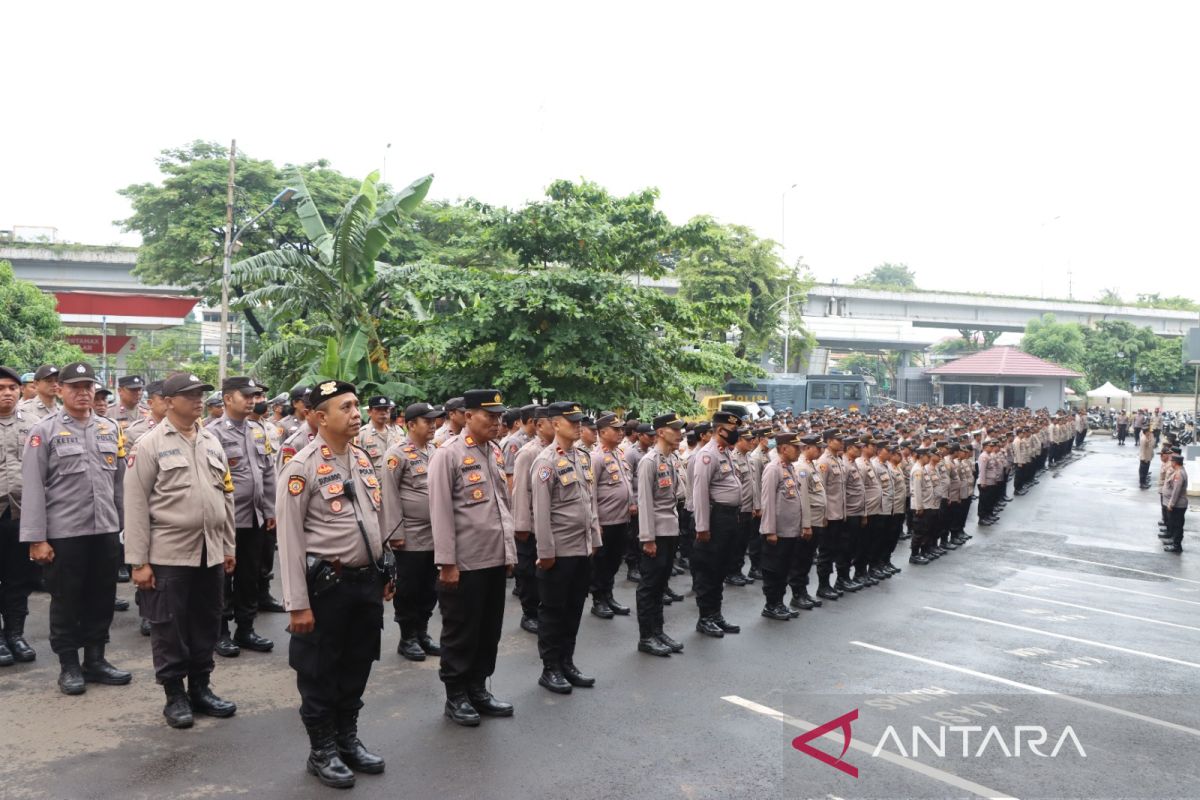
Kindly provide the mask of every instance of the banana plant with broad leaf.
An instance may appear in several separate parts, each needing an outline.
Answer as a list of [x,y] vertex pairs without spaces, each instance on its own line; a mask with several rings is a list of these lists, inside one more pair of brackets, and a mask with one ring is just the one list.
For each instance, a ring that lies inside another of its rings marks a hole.
[[299,170],[295,176],[297,215],[312,246],[310,254],[290,247],[256,254],[233,265],[232,282],[243,291],[236,307],[266,311],[277,325],[303,320],[304,334],[280,339],[262,350],[256,368],[283,359],[308,365],[298,380],[303,383],[334,379],[352,382],[364,393],[379,393],[390,397],[419,395],[419,389],[401,380],[389,369],[387,350],[381,338],[378,311],[408,303],[411,298],[391,296],[413,267],[391,265],[376,260],[405,218],[426,197],[434,176],[427,175],[381,201],[378,192],[379,172],[371,172],[328,229],[306,187]]

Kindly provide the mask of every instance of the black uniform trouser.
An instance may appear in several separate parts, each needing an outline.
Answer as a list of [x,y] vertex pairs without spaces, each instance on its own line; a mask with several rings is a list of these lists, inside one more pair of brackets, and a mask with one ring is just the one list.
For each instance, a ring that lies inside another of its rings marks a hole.
[[880,566],[886,557],[887,547],[890,540],[891,516],[887,514],[875,514],[868,517],[868,529],[869,533],[867,546],[863,556],[863,568],[874,568]]
[[459,570],[459,584],[452,590],[438,583],[438,603],[442,614],[441,650],[439,676],[443,682],[448,696],[464,692],[471,686],[482,687],[495,670],[498,644],[502,632],[507,569],[503,566],[472,570]]
[[234,574],[225,576],[224,620],[234,619],[239,628],[252,629],[257,615],[259,592],[261,581],[261,561],[265,531],[262,525],[256,524],[249,527],[237,527],[235,533],[235,552],[236,564]]
[[1128,434],[1128,425],[1117,425],[1117,438],[1119,444],[1124,445],[1126,439]]
[[979,499],[978,508],[978,518],[982,520],[990,516],[993,504],[993,487],[989,485],[980,484],[978,488]]
[[761,568],[761,555],[763,542],[760,533],[761,517],[756,517],[752,515],[749,524],[750,532],[747,547],[747,553],[752,570],[757,570]]
[[363,707],[362,700],[373,662],[379,659],[383,617],[382,588],[378,574],[372,565],[359,571],[343,570],[341,581],[318,597],[310,596],[311,609],[315,619],[314,631],[304,634],[292,633],[289,648],[289,665],[297,672],[297,688],[301,697],[300,716],[307,727],[325,721],[335,721],[338,714],[355,712]]
[[393,551],[396,559],[396,590],[393,600],[394,620],[399,624],[402,639],[407,639],[428,631],[428,624],[437,602],[437,585],[438,570],[434,564],[434,551],[415,551],[403,550]]
[[[213,651],[220,634],[225,583],[223,564],[210,567],[193,566],[151,565],[155,582],[153,590],[137,589],[136,600],[142,617],[150,623],[151,647],[156,680],[160,684],[170,680],[186,678],[193,679],[209,676],[214,668]],[[201,563],[206,562],[206,553],[202,547]]]
[[912,549],[933,547],[936,543],[940,522],[939,518],[940,514],[939,509],[935,508],[924,509],[921,514],[915,516],[916,531],[912,539]]
[[691,560],[691,569],[693,576],[693,585],[700,617],[714,616],[721,612],[724,581],[737,535],[738,513],[737,507],[710,504],[709,515],[709,540],[704,542],[697,538],[694,544]]
[[818,579],[822,582],[827,582],[831,571],[831,561],[829,557],[826,531],[826,527],[812,527],[812,538],[806,540],[800,537],[795,546],[796,553],[787,574],[787,582],[794,596],[807,595],[808,578],[814,562],[816,560]]
[[538,647],[545,669],[558,670],[564,665],[573,663],[576,642],[586,598],[591,582],[591,558],[587,556],[566,556],[557,558],[550,570],[536,569],[540,600],[538,615]]
[[612,595],[615,583],[615,576],[619,570],[625,554],[629,529],[635,525],[631,522],[601,526],[601,534],[602,546],[593,558],[591,592],[594,599],[605,599]]
[[0,610],[6,625],[20,624],[28,614],[28,598],[37,582],[37,573],[34,568],[35,564],[29,557],[29,544],[19,542],[19,520],[12,518],[11,507],[0,516]]
[[54,551],[54,559],[44,570],[47,589],[51,596],[49,613],[51,649],[57,654],[72,652],[82,647],[107,644],[114,611],[113,599],[116,589],[116,573],[120,556],[120,544],[117,532],[48,540]]
[[692,512],[687,510],[684,502],[680,500],[677,504],[677,509],[680,525],[680,533],[677,551],[680,557],[690,559],[695,538],[694,517]]
[[277,546],[276,530],[264,531],[262,539],[262,548],[260,553],[259,570],[259,590],[260,596],[270,593],[271,578]]
[[517,593],[522,609],[523,617],[536,619],[538,615],[538,585],[536,575],[536,536],[530,533],[525,541],[516,540],[517,563],[514,569]]
[[846,580],[850,578],[850,567],[853,561],[855,544],[862,532],[862,521],[860,516],[847,516],[844,520],[835,521],[829,520],[827,534],[831,539],[835,555],[834,564],[838,580]]
[[[762,588],[766,606],[782,605],[785,592],[789,585],[791,576],[798,573],[803,567],[805,587],[807,582],[807,565],[811,565],[812,541],[796,537],[778,537],[774,545],[763,535],[761,545],[762,555],[761,568],[763,576]],[[804,592],[796,591],[796,585],[792,584],[794,597]],[[804,550],[808,551],[807,564],[801,564],[805,559]]]
[[884,563],[891,563],[891,558],[897,547],[906,521],[906,513],[897,513],[891,515],[889,519],[889,531],[883,558]]
[[853,538],[851,542],[852,549],[851,554],[851,565],[856,571],[865,570],[868,565],[876,537],[875,517],[867,515],[865,526],[861,517],[854,518]]
[[638,526],[635,521],[628,526],[626,532],[625,545],[623,553],[625,563],[628,569],[635,569],[639,565],[641,554],[641,546],[638,540]]
[[730,576],[742,573],[745,562],[745,558],[752,534],[756,533],[757,525],[752,513],[739,511],[737,517],[737,525],[735,539],[731,551],[731,555],[726,574]]
[[657,536],[655,540],[656,546],[656,555],[652,558],[643,552],[639,567],[641,578],[636,593],[636,604],[640,638],[647,638],[663,631],[664,622],[663,609],[663,596],[671,574],[672,566],[678,543],[679,536]]
[[1149,479],[1149,475],[1150,461],[1143,461],[1139,460],[1139,464],[1138,475],[1139,485],[1144,485],[1148,483]]
[[1167,532],[1172,535],[1172,542],[1178,546],[1182,544],[1185,517],[1187,508],[1176,508],[1174,509],[1167,509]]

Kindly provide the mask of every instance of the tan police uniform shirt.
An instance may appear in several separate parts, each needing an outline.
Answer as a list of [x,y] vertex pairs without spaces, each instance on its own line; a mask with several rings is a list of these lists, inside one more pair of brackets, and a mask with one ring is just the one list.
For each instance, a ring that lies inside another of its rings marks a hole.
[[557,442],[552,442],[535,459],[532,468],[531,493],[533,532],[537,541],[538,558],[552,558],[590,555],[602,543],[596,506],[594,478],[590,457],[576,448],[563,449]]
[[436,449],[431,442],[421,448],[411,441],[405,444],[393,444],[384,455],[385,467],[381,475],[383,486],[383,537],[389,540],[403,540],[405,551],[420,552],[432,551],[434,547],[430,517],[429,480],[429,464]]
[[37,422],[49,415],[56,413],[61,410],[62,406],[57,400],[53,400],[51,405],[46,405],[42,400],[40,395],[36,395],[32,398],[19,401],[15,409],[33,422]]
[[627,524],[631,519],[631,506],[636,503],[632,485],[632,473],[627,463],[619,453],[599,445],[591,453],[591,465],[596,484],[596,494],[600,526]]
[[762,514],[759,532],[764,535],[775,535],[781,538],[798,538],[803,527],[811,527],[811,520],[805,521],[809,514],[806,505],[805,491],[792,465],[780,459],[769,463],[764,469],[762,479]]
[[[226,457],[220,443],[212,433],[196,423],[194,438],[188,439],[166,419],[140,438],[137,450],[128,456],[124,496],[126,557],[130,564],[212,567],[235,554],[234,495]],[[202,550],[206,559],[201,563]]]
[[731,457],[732,448],[726,449],[719,448],[716,435],[697,453],[690,465],[695,465],[692,489],[696,532],[710,532],[710,503],[739,508],[741,501],[741,485]]
[[[365,452],[351,444],[338,456],[319,434],[288,462],[280,474],[276,494],[277,534],[285,607],[290,612],[310,608],[306,576],[308,554],[327,561],[339,560],[346,567],[366,567],[382,555],[379,517],[382,495],[379,481]],[[361,518],[370,546],[369,553],[356,518]],[[346,485],[354,482],[354,498],[346,494]]]
[[264,524],[275,517],[275,474],[272,464],[273,456],[263,424],[245,419],[239,423],[226,415],[207,428],[223,446],[235,488],[236,525],[240,528],[248,528]]
[[123,437],[114,420],[90,413],[84,421],[76,420],[63,410],[41,420],[32,427],[22,458],[22,482],[23,498],[20,538],[21,542],[37,542],[88,535],[119,532],[123,527],[123,503],[122,496],[126,454]]
[[477,442],[474,437],[464,432],[436,450],[429,465],[430,516],[434,542],[435,564],[454,565],[465,571],[516,564],[516,554],[513,522],[499,448],[493,443]]
[[659,537],[677,537],[679,533],[677,506],[678,498],[677,486],[681,481],[680,467],[673,453],[665,457],[656,446],[639,462],[637,480],[639,484],[637,496],[638,509],[638,539],[642,542],[653,542]]
[[22,457],[29,435],[35,421],[21,412],[15,410],[11,415],[0,417],[0,516],[7,510],[13,520],[19,519],[21,514],[22,480]]

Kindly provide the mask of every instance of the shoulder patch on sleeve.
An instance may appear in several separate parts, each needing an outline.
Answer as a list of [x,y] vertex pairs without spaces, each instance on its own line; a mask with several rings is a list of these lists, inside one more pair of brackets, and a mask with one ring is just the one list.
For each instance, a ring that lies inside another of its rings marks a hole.
[[542,466],[538,472],[538,479],[543,482],[548,482],[553,474],[552,468],[548,466]]
[[287,488],[290,495],[293,496],[297,496],[301,494],[305,487],[305,479],[300,476],[294,476],[289,479]]
[[710,464],[711,462],[711,457],[707,454],[702,456],[702,462],[706,465]]

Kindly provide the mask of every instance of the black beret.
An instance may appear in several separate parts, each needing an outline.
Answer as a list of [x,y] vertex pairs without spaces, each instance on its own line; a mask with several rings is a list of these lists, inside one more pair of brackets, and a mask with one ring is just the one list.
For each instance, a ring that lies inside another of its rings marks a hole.
[[349,393],[357,395],[357,389],[353,383],[337,380],[329,380],[317,384],[311,391],[309,400],[313,408],[317,408],[326,401],[343,394]]

